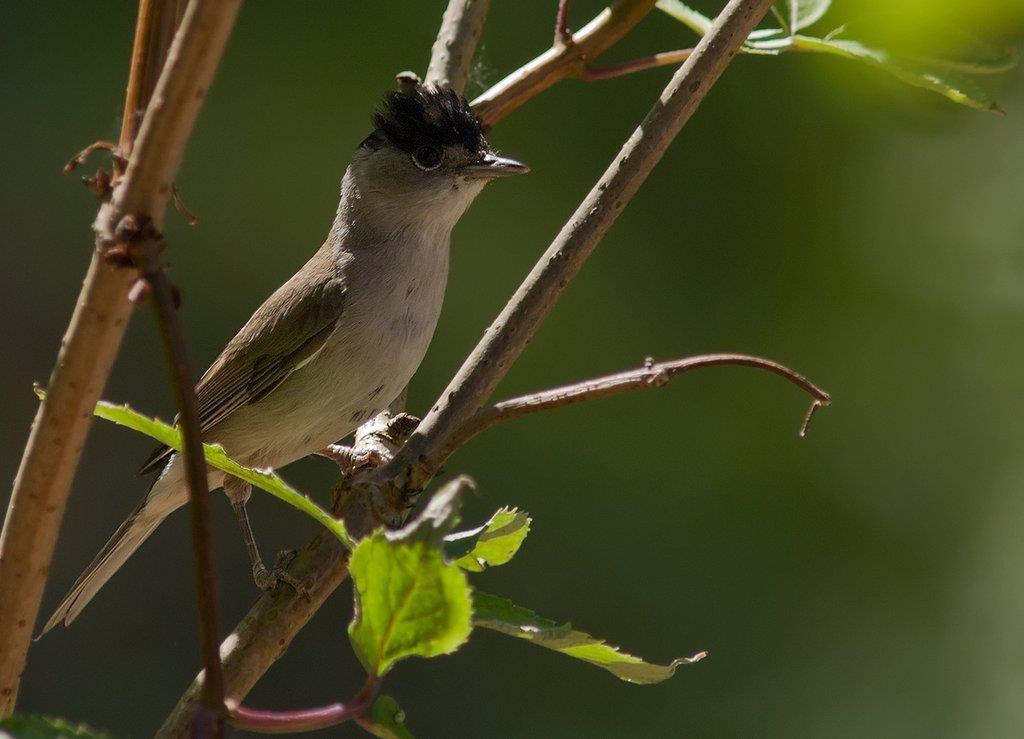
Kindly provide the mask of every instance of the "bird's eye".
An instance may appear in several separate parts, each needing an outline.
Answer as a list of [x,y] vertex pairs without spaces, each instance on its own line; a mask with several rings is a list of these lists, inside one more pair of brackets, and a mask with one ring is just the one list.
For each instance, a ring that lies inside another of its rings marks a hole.
[[441,164],[441,152],[436,146],[426,145],[417,149],[412,156],[414,163],[422,170],[427,171],[435,169]]

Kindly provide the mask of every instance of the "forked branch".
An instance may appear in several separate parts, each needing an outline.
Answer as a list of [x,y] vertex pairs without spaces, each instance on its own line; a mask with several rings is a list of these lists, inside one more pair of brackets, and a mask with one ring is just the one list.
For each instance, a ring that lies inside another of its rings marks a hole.
[[555,41],[550,49],[510,74],[471,102],[485,127],[491,127],[513,111],[560,80],[570,77],[580,76],[586,65],[616,43],[653,10],[656,0],[617,0],[574,35],[569,33],[567,23],[569,4],[566,0],[560,0],[556,16]]
[[367,484],[378,489],[377,508],[400,507],[406,496],[423,488],[450,454],[460,429],[480,411],[498,384],[526,346],[565,289],[581,268],[728,64],[771,5],[771,0],[731,0],[695,49],[672,78],[658,100],[487,331],[413,435],[388,466],[377,472]]
[[[726,353],[704,355],[656,363],[650,360],[642,367],[505,400],[482,410],[463,426],[454,440],[456,448],[483,431],[499,423],[535,413],[598,398],[612,396],[636,390],[664,387],[672,377],[705,367],[728,365],[750,366],[779,375],[803,390],[812,397],[812,407],[828,406],[831,402],[829,394],[802,375],[780,363],[750,355]],[[808,426],[806,421],[800,426],[800,436],[805,435]]]

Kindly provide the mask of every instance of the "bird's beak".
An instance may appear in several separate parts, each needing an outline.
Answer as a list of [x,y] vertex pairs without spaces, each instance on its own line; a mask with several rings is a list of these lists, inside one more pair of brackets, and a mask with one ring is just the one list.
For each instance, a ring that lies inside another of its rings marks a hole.
[[514,159],[496,155],[492,153],[488,153],[478,162],[464,167],[463,171],[466,176],[477,178],[490,179],[512,175],[529,173],[530,167]]

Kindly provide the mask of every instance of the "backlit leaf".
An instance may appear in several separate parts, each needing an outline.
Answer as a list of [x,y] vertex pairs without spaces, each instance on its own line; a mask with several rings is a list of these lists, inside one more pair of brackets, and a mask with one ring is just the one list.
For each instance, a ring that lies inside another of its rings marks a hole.
[[666,665],[654,664],[622,651],[586,633],[572,629],[570,623],[558,624],[504,598],[475,591],[473,595],[473,620],[475,625],[496,630],[509,635],[528,640],[539,645],[587,662],[607,670],[621,679],[631,683],[646,684],[661,682],[672,676],[678,666],[697,662],[707,654],[702,652],[687,658],[679,658]]

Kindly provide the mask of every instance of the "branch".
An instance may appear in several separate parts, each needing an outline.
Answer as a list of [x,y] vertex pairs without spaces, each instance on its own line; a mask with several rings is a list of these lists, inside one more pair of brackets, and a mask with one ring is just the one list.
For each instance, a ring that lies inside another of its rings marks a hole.
[[[126,296],[138,273],[115,265],[117,253],[116,225],[129,213],[146,215],[159,230],[172,182],[178,169],[186,142],[225,45],[239,7],[238,0],[213,3],[192,1],[186,12],[135,142],[129,116],[125,117],[120,145],[133,150],[126,172],[114,189],[111,201],[101,206],[94,225],[97,246],[50,379],[48,396],[38,410],[15,482],[0,542],[0,717],[13,711],[32,631],[38,612],[69,490],[92,420],[92,409],[98,400],[124,334],[132,306]],[[127,98],[141,101],[159,70],[163,51],[156,29],[164,27],[171,0],[141,0]]]
[[569,282],[578,272],[655,165],[771,4],[771,0],[731,0],[692,54],[676,72],[659,99],[499,315],[417,429],[389,465],[377,472],[369,483],[380,490],[377,508],[401,508],[405,498],[423,488],[453,450],[461,428],[476,415],[542,323]]
[[693,49],[682,49],[677,51],[662,52],[619,64],[599,67],[585,65],[579,74],[580,79],[587,81],[600,81],[637,72],[668,65],[677,64],[685,60],[693,53]]
[[202,694],[202,704],[208,713],[207,720],[212,722],[214,736],[223,736],[224,695],[223,680],[219,652],[217,591],[207,471],[204,457],[201,427],[194,387],[194,378],[190,369],[183,332],[178,320],[176,294],[158,258],[159,234],[148,224],[136,224],[129,216],[121,220],[118,236],[120,241],[129,245],[130,256],[148,286],[155,318],[164,348],[170,379],[178,410],[178,423],[183,437],[182,454],[189,497],[200,633],[200,652],[206,673]]
[[622,38],[654,8],[656,0],[618,0],[606,8],[576,34],[570,34],[566,26],[568,2],[560,1],[556,17],[556,39],[551,48],[522,67],[507,76],[474,100],[472,104],[484,126],[489,128],[538,94],[562,79],[580,76],[588,62],[592,61]]
[[[693,370],[711,366],[732,365],[750,366],[780,375],[812,396],[812,408],[829,405],[832,401],[829,394],[792,369],[771,360],[741,354],[724,353],[704,355],[657,363],[648,360],[643,367],[505,400],[480,411],[462,427],[453,442],[456,448],[483,431],[501,422],[538,412],[598,398],[621,394],[629,391],[663,387],[673,377]],[[805,436],[809,420],[809,412],[800,428],[800,436]]]
[[472,60],[479,41],[491,0],[451,0],[442,18],[442,24],[432,48],[430,61],[425,80],[427,84],[450,86],[461,94],[464,90]]

